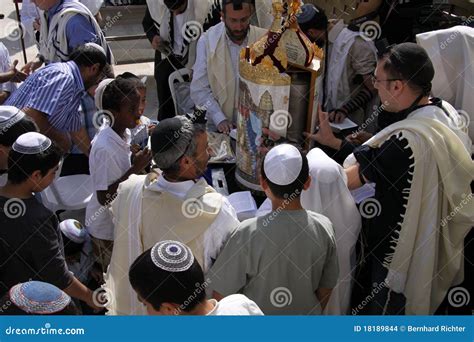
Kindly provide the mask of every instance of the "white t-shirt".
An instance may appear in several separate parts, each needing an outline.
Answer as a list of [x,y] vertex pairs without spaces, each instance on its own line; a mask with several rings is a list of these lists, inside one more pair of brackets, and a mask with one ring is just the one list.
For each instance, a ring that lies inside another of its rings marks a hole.
[[224,298],[218,302],[213,299],[211,300],[215,305],[214,309],[206,315],[227,316],[243,316],[264,315],[263,313],[257,305],[257,304],[245,296],[241,294],[233,294],[235,295],[230,295]]
[[93,140],[89,160],[90,172],[92,180],[93,190],[93,196],[86,209],[86,219],[85,221],[89,234],[98,239],[114,241],[114,228],[111,214],[110,213],[108,207],[100,205],[97,199],[97,191],[106,191],[108,187],[122,177],[131,166],[130,135],[128,128],[125,133],[125,138],[120,137],[111,127],[105,127],[99,131]]

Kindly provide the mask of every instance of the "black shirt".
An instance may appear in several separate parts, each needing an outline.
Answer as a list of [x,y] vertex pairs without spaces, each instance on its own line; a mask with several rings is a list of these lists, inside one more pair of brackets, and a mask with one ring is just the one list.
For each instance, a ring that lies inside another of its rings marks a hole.
[[35,198],[21,200],[4,198],[0,196],[0,295],[2,295],[14,285],[31,280],[43,281],[54,285],[61,289],[67,288],[73,279],[72,274],[68,271],[64,256],[63,243],[56,216]]

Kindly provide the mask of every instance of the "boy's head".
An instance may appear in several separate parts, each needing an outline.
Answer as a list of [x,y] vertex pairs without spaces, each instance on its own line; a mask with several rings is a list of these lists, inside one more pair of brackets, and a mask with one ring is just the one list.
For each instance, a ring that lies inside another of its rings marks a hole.
[[64,252],[67,259],[69,258],[74,259],[80,259],[80,254],[87,239],[88,234],[86,230],[82,224],[78,221],[73,219],[67,219],[69,220],[62,221],[59,226],[62,234],[64,248]]
[[13,106],[0,106],[0,170],[4,170],[7,169],[8,161],[8,157],[11,147],[17,138],[21,135],[28,132],[34,132],[38,130],[36,125],[24,112]]
[[96,93],[96,97],[101,97],[100,101],[101,105],[100,110],[110,113],[109,115],[112,115],[111,121],[111,126],[119,127],[124,129],[127,128],[131,129],[135,127],[139,121],[141,115],[139,114],[140,94],[136,86],[136,82],[132,80],[123,78],[118,78],[112,81],[106,80],[102,82],[111,82],[106,85],[101,94],[99,93],[102,83],[100,84]]
[[8,167],[8,183],[16,185],[24,184],[26,183],[32,192],[40,192],[49,186],[54,180],[59,167],[59,163],[62,157],[61,152],[49,138],[37,132],[30,132],[22,135],[15,141],[9,154]]
[[140,301],[146,306],[148,314],[153,315],[177,315],[183,312],[190,312],[194,310],[196,306],[205,301],[205,288],[204,275],[201,267],[193,255],[191,250],[186,245],[176,241],[163,241],[158,243],[153,247],[145,252],[134,261],[129,270],[129,279],[133,288],[137,293]]
[[93,86],[102,76],[103,70],[107,63],[107,57],[106,53],[102,47],[94,43],[85,43],[87,44],[81,45],[74,49],[70,56],[70,60],[75,62],[79,68],[81,72],[82,79],[86,90]]
[[275,147],[268,152],[262,164],[260,183],[267,196],[270,200],[278,199],[280,200],[299,197],[302,191],[308,189],[311,183],[311,178],[309,175],[308,159],[295,147],[288,144],[283,144]]
[[129,72],[125,72],[117,77],[118,78],[122,78],[131,80],[135,82],[136,86],[137,89],[140,95],[140,99],[139,112],[140,115],[143,115],[146,107],[146,77],[140,78],[134,74]]

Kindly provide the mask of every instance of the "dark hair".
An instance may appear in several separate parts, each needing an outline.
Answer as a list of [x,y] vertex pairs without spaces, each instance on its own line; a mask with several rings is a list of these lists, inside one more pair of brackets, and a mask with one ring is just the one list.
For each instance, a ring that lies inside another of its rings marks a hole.
[[415,91],[424,96],[428,96],[430,94],[432,87],[432,82],[435,72],[432,62],[425,50],[421,47],[414,43],[402,43],[388,48],[380,58],[384,61],[383,69],[391,79],[399,79],[404,81]]
[[264,170],[264,164],[262,161],[261,170],[261,175],[268,185],[273,195],[281,199],[285,199],[295,193],[299,196],[303,189],[304,185],[308,179],[309,175],[309,167],[307,157],[300,151],[303,163],[302,164],[302,168],[296,180],[290,184],[283,186],[272,183],[267,177]]
[[32,132],[38,132],[38,128],[34,122],[30,117],[26,116],[14,124],[10,127],[0,130],[0,145],[11,147],[18,137],[25,133]]
[[[13,303],[10,298],[9,291],[0,299],[0,308],[3,308],[0,311],[0,315],[39,315],[35,313],[29,313],[24,311]],[[62,310],[58,312],[49,315],[79,315],[79,312],[72,299],[69,304]]]
[[85,44],[87,45],[81,45],[74,49],[70,56],[70,60],[75,62],[79,67],[89,67],[93,65],[98,63],[100,65],[100,69],[103,69],[107,63],[107,58],[105,54],[100,50],[92,45]]
[[206,284],[204,280],[204,274],[200,265],[195,258],[191,267],[185,271],[179,272],[168,272],[156,266],[153,262],[151,256],[151,248],[137,258],[131,266],[129,272],[129,278],[131,285],[141,298],[151,304],[155,310],[159,310],[160,306],[164,303],[173,303],[179,305],[182,311],[189,312],[193,310],[198,304],[203,302],[206,298],[205,289]]
[[139,96],[136,85],[136,82],[130,79],[122,78],[119,77],[106,86],[102,98],[102,105],[104,110],[116,111],[120,111],[120,108],[126,103],[138,103],[140,99]]
[[62,155],[60,151],[52,141],[52,144],[47,150],[37,154],[24,154],[17,152],[12,149],[9,154],[8,163],[8,181],[14,184],[20,184],[26,181],[34,172],[39,170],[44,177],[49,171],[57,166],[61,159]]
[[164,3],[166,7],[170,10],[175,10],[182,6],[187,0],[164,0]]
[[117,76],[117,78],[121,78],[131,80],[135,82],[137,89],[146,89],[146,86],[138,76],[130,72],[125,72]]
[[83,247],[84,243],[77,243],[68,238],[65,234],[61,232],[64,248],[64,253],[66,257],[69,257],[74,256],[81,252]]

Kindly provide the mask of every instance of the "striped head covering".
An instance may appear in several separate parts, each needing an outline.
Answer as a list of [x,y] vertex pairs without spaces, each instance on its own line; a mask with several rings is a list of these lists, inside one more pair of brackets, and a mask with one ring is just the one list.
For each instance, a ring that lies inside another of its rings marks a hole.
[[16,123],[26,116],[26,114],[21,110],[13,106],[0,106],[0,133],[5,130],[7,130],[11,127]]
[[156,243],[151,250],[151,258],[154,264],[159,268],[169,272],[182,272],[187,270],[193,265],[194,259],[192,252],[189,247],[182,243],[175,241],[167,240]]
[[65,309],[71,303],[71,297],[55,286],[50,284],[38,281],[29,281],[31,282],[21,283],[16,285],[11,288],[9,292],[10,299],[12,303],[25,312],[30,314],[45,315],[58,313]]

